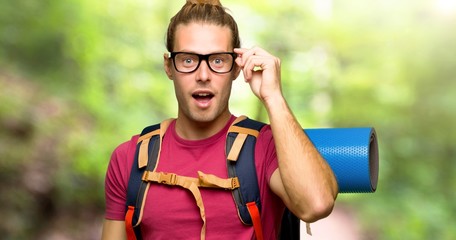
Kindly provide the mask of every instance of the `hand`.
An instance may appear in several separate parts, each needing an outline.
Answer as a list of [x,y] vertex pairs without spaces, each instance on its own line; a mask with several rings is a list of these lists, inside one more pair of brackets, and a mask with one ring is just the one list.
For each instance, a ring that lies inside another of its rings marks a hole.
[[245,82],[248,82],[253,92],[261,101],[266,102],[279,96],[282,96],[281,87],[281,76],[280,69],[281,71],[280,59],[270,54],[264,50],[258,47],[257,47],[251,49],[237,48],[233,51],[239,55],[236,59],[236,63],[241,69],[244,75]]

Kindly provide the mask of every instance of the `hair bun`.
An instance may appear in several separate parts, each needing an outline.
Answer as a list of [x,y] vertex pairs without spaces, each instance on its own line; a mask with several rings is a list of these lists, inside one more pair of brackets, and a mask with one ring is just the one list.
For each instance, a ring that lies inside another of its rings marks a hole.
[[220,0],[187,0],[188,3],[195,4],[207,4],[219,6],[222,6]]

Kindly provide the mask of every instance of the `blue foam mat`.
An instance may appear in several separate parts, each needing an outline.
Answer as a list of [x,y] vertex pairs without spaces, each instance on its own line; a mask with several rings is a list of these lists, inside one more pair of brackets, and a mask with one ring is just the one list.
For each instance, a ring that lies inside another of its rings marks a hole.
[[378,156],[378,146],[375,128],[323,128],[321,129],[305,129],[304,131],[311,140],[324,159],[328,162],[336,177],[339,188],[339,193],[360,193],[375,192],[377,187],[379,163]]

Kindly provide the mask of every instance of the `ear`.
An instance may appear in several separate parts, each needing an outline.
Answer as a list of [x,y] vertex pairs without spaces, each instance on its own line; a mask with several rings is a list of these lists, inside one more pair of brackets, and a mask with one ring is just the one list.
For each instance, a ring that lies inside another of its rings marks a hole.
[[241,69],[236,63],[232,72],[232,79],[233,81],[237,79],[241,71]]
[[168,53],[164,53],[164,68],[165,72],[170,80],[173,80],[172,67],[171,57],[170,59]]

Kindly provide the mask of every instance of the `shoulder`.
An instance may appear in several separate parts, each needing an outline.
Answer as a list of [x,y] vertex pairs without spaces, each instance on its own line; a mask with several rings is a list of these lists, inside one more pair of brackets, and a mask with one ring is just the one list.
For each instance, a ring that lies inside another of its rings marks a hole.
[[237,123],[236,124],[236,125],[244,128],[248,128],[253,130],[258,131],[258,135],[255,137],[257,138],[256,143],[256,148],[262,150],[271,149],[269,148],[274,148],[272,131],[270,125],[266,123],[249,118],[247,118]]
[[273,141],[273,137],[272,130],[270,125],[266,123],[262,123],[263,125],[259,131],[259,134],[257,138],[257,145],[262,146],[267,148],[272,147],[274,146]]
[[126,156],[129,153],[136,148],[136,144],[138,140],[139,136],[140,135],[135,135],[131,137],[131,139],[120,144],[115,148],[112,154],[112,157],[122,156]]
[[113,151],[109,163],[108,170],[108,174],[121,175],[124,179],[129,175],[129,171],[131,167],[134,160],[134,156],[136,148],[136,143],[140,135],[133,135],[130,140],[123,142],[116,147]]
[[106,210],[105,216],[107,219],[122,220],[125,214],[125,206],[127,189],[130,172],[134,159],[135,148],[138,135],[134,135],[131,139],[120,144],[116,147],[112,153],[106,173],[105,182],[105,190]]

